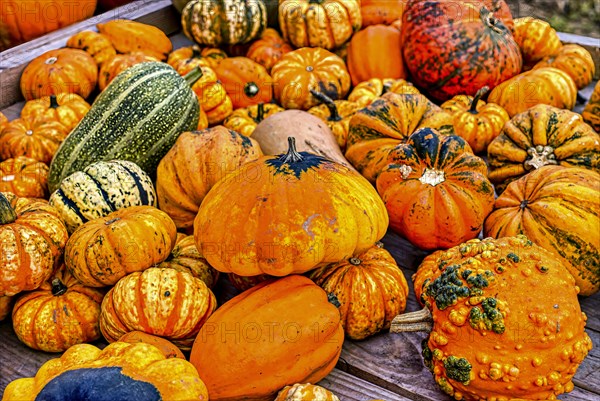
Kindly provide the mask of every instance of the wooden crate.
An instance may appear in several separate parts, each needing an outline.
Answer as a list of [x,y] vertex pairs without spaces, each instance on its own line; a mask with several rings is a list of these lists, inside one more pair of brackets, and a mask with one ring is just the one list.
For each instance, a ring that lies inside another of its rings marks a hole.
[[[346,340],[337,366],[330,375],[319,383],[335,392],[342,401],[364,401],[378,399],[389,401],[450,401],[449,397],[440,391],[431,374],[423,365],[420,353],[422,340],[427,336],[423,333],[390,334],[383,333],[363,341]],[[119,18],[134,20],[156,26],[169,35],[175,48],[192,43],[180,33],[179,15],[168,0],[139,0],[0,53],[0,110],[11,119],[17,118],[24,102],[19,89],[19,77],[29,61],[49,50],[65,46],[67,39],[76,32],[83,30],[94,30],[97,23]],[[588,316],[587,331],[594,344],[594,348],[580,367],[574,380],[576,387],[571,393],[560,396],[563,401],[584,401],[600,400],[600,293],[592,297],[581,299],[582,308]],[[18,341],[9,322],[1,322],[0,327],[0,395],[9,382],[17,378],[33,376],[42,363],[58,355],[33,351]],[[404,271],[407,280],[411,286],[407,311],[419,310],[414,294],[411,277],[426,253],[415,248],[394,233],[390,232],[383,239],[385,247],[390,251]],[[561,40],[570,43],[578,43],[586,47],[592,54],[597,64],[596,79],[600,73],[600,40],[560,33]],[[218,293],[221,302],[232,296],[231,289],[223,282]],[[592,91],[592,84],[579,93],[582,98],[577,107],[579,111]],[[95,344],[103,347],[106,343],[101,341]]]

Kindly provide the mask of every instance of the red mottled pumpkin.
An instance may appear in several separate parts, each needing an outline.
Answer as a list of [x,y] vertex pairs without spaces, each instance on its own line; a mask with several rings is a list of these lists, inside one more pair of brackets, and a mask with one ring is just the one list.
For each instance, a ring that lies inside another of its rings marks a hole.
[[283,55],[293,50],[293,48],[285,41],[274,28],[267,28],[258,40],[254,41],[247,51],[246,56],[256,62],[264,66],[269,73],[275,63],[280,60]]
[[0,163],[0,192],[11,192],[16,195],[21,197],[40,198],[47,198],[49,194],[48,191],[48,177],[49,167],[45,164],[24,156],[19,156],[13,159],[7,159]]
[[234,109],[243,108],[261,103],[267,103],[271,101],[273,96],[271,77],[263,66],[246,57],[231,57],[223,59],[215,69],[218,78],[224,87],[232,102]]
[[21,156],[29,157],[44,163],[49,164],[60,145],[69,133],[69,129],[57,121],[42,119],[25,119],[19,118],[8,123],[0,133],[0,158],[6,159]]
[[41,119],[49,121],[56,121],[62,124],[70,132],[88,112],[91,106],[81,96],[71,93],[62,93],[57,95],[53,95],[32,100],[26,102],[21,111],[20,117],[25,120],[30,120]]

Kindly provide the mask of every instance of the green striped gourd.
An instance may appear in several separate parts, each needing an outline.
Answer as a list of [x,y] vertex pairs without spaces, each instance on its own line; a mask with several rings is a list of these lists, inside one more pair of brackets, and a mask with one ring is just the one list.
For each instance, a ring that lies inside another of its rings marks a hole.
[[190,0],[182,10],[181,21],[184,34],[190,39],[201,45],[215,47],[222,45],[229,45],[246,43],[260,36],[267,25],[267,10],[262,0]]
[[156,168],[161,159],[174,144],[180,133],[196,129],[199,117],[199,101],[190,87],[201,75],[200,69],[191,72],[184,79],[169,64],[158,62],[145,62],[133,66],[120,73],[96,99],[89,111],[63,142],[57,151],[50,166],[48,184],[51,192],[55,191],[63,179],[97,161],[126,160],[134,162],[153,178],[155,176]]
[[117,210],[133,206],[142,205],[157,206],[157,197],[153,184],[149,176],[138,166],[133,162],[117,160],[106,162],[101,161],[91,164],[82,171],[76,172],[64,179],[57,190],[52,194],[49,200],[50,204],[56,208],[66,225],[69,233],[73,232],[81,225],[88,221],[105,216]]

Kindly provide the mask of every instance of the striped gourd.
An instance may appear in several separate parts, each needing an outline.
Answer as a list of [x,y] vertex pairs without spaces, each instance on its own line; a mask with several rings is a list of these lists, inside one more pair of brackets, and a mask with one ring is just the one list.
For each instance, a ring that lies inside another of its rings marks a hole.
[[138,166],[133,162],[117,160],[106,162],[101,161],[91,164],[82,171],[76,172],[66,178],[60,183],[60,187],[52,194],[49,201],[51,205],[56,207],[70,234],[81,225],[92,219],[103,217],[117,210],[132,206],[143,205],[156,206],[157,198],[153,184],[149,176]]
[[97,161],[126,160],[134,162],[153,178],[160,160],[172,146],[181,132],[193,130],[197,127],[199,116],[199,104],[196,96],[189,86],[202,75],[199,70],[191,72],[184,79],[169,64],[158,62],[146,62],[135,65],[119,74],[101,94],[97,97],[90,110],[60,146],[51,163],[49,175],[49,188],[51,192],[55,191],[63,179]]
[[260,36],[267,25],[267,12],[263,0],[192,0],[187,3],[182,12],[181,21],[184,34],[190,39],[201,45],[216,47],[227,45],[246,43]]

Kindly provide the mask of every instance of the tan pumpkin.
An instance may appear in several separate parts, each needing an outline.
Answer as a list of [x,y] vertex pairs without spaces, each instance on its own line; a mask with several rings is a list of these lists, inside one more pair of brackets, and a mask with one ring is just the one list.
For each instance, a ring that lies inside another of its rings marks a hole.
[[547,22],[537,18],[531,17],[522,17],[513,20],[514,24],[513,35],[522,53],[524,65],[526,70],[530,68],[537,62],[546,57],[556,55],[559,51],[562,45],[559,37],[555,29]]
[[20,156],[24,156],[49,164],[60,145],[69,133],[69,129],[62,124],[56,121],[48,121],[44,119],[26,119],[18,118],[8,123],[4,129],[0,133],[0,158],[5,159],[14,158]]
[[279,35],[278,31],[272,28],[266,28],[258,41],[254,41],[247,51],[246,56],[256,62],[264,66],[269,73],[275,63],[285,54],[293,50],[293,48]]
[[585,122],[589,124],[595,131],[600,133],[600,81],[597,82],[587,103],[586,104],[582,113],[582,116]]
[[308,383],[306,384],[295,384],[292,386],[286,386],[279,392],[275,401],[339,401],[338,397],[328,390],[322,387]]
[[49,121],[56,121],[62,124],[70,132],[88,112],[91,106],[81,96],[71,93],[61,93],[57,95],[52,95],[32,100],[26,102],[21,111],[20,118],[26,120],[30,120],[41,119]]
[[362,82],[355,86],[350,93],[347,100],[357,103],[361,107],[365,107],[372,103],[376,99],[380,96],[388,92],[391,92],[401,94],[420,94],[420,91],[413,85],[409,82],[403,79],[388,79],[372,78]]
[[163,61],[167,60],[168,55],[172,49],[172,43],[166,34],[162,30],[155,26],[130,20],[118,19],[114,19],[104,23],[100,23],[96,25],[100,33],[107,37],[119,53],[141,52],[149,56]]
[[237,132],[245,136],[250,137],[259,123],[270,116],[279,112],[284,111],[284,109],[273,103],[258,103],[260,104],[234,110],[223,122],[223,126],[229,129]]
[[0,296],[0,322],[4,320],[7,317],[11,315],[13,306],[14,296]]
[[89,53],[94,59],[99,66],[112,58],[117,54],[116,50],[108,38],[104,35],[100,33],[92,31],[82,31],[76,33],[68,39],[66,44],[68,48],[80,49]]
[[160,61],[159,59],[148,55],[139,51],[117,55],[102,64],[99,71],[98,86],[102,92],[118,74],[130,67],[137,64],[150,61]]
[[567,44],[562,46],[556,54],[548,56],[544,58],[534,65],[533,69],[548,67],[555,67],[567,73],[574,81],[579,91],[592,82],[595,72],[595,64],[590,52],[580,45],[574,44]]
[[12,314],[13,327],[19,340],[31,348],[47,352],[63,352],[73,345],[97,340],[101,337],[99,327],[100,305],[105,294],[97,289],[84,286],[71,275],[63,266],[46,282],[38,289],[28,293],[17,299]]
[[191,227],[196,216],[201,203],[211,188],[223,177],[245,163],[257,159],[263,155],[259,145],[254,139],[243,136],[222,126],[218,126],[201,131],[185,132],[180,135],[175,144],[160,162],[157,171],[156,187],[160,209],[167,213],[173,220],[178,228],[183,229]]
[[0,192],[10,192],[20,197],[41,198],[47,198],[49,194],[48,191],[48,175],[49,169],[47,165],[36,160],[23,156],[19,156],[13,159],[7,159],[0,163]]

